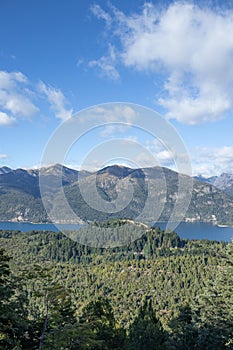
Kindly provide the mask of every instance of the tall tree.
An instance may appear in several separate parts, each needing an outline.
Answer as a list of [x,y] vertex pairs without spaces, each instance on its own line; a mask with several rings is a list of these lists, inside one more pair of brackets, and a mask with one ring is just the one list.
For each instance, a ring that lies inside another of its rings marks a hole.
[[15,276],[11,272],[9,264],[10,259],[4,250],[0,248],[0,347],[3,349],[11,349],[19,347],[20,343],[20,340],[27,337],[27,322],[26,311],[23,304],[23,297],[19,292],[19,282]]
[[181,350],[185,350],[190,349],[188,350],[196,349],[198,334],[194,321],[193,312],[189,305],[186,305],[180,308],[178,316],[174,318],[169,322],[169,326],[171,331],[169,338],[169,344],[172,348]]
[[[95,301],[92,301],[84,308],[80,323],[81,326],[88,326],[90,331],[90,339],[92,339],[93,345],[87,348],[95,350],[99,349],[110,350],[120,350],[123,348],[123,344],[125,340],[125,334],[123,330],[117,327],[112,308],[109,302],[106,298],[100,297]],[[84,347],[79,349],[86,349],[85,344],[85,338],[83,344]]]
[[160,322],[156,317],[152,305],[152,301],[150,300],[144,302],[142,306],[139,309],[138,315],[131,326],[129,332],[129,337],[128,341],[127,350],[166,350],[165,341],[166,339],[165,334]]
[[226,247],[225,255],[222,259],[221,264],[217,268],[216,278],[205,290],[203,294],[199,296],[198,303],[198,319],[199,333],[198,348],[208,350],[218,350],[233,349],[233,242]]

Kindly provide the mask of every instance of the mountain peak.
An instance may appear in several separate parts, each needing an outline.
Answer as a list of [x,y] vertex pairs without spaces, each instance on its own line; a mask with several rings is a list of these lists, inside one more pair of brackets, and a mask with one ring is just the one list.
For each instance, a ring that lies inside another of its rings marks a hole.
[[0,168],[0,176],[2,174],[6,174],[12,171],[12,169],[6,166],[4,166]]
[[96,173],[101,174],[107,174],[116,176],[122,178],[127,176],[134,171],[130,168],[123,165],[114,164],[103,168]]
[[225,173],[223,173],[218,177],[222,177],[233,178],[233,174],[224,172]]
[[77,172],[76,170],[65,167],[65,166],[58,163],[45,167],[43,167],[39,170],[41,170],[41,173],[48,175],[57,175],[61,173],[61,172],[63,173],[68,171]]

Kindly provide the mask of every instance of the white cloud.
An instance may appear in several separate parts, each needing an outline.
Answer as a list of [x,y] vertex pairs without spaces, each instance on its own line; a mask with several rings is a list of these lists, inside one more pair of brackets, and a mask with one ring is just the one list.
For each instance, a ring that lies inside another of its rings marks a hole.
[[16,94],[14,93],[8,94],[8,96],[4,93],[0,93],[0,103],[3,108],[9,111],[14,115],[18,116],[29,117],[31,116],[39,110],[35,107],[35,106],[27,97],[20,94]]
[[99,71],[101,76],[103,76],[113,80],[117,80],[121,77],[120,76],[115,66],[116,56],[115,52],[114,47],[110,45],[109,48],[109,52],[107,56],[103,56],[99,59],[97,60],[93,60],[89,62],[89,66],[92,67],[96,67]]
[[199,147],[195,149],[192,156],[193,174],[195,175],[200,174],[204,176],[210,176],[219,175],[224,172],[231,173],[233,174],[233,146],[222,146],[224,147],[212,148],[203,148]]
[[164,162],[168,161],[170,164],[172,161],[172,157],[170,153],[171,152],[166,151],[168,150],[165,150],[161,151],[157,153],[157,157],[160,161]]
[[[117,39],[120,39],[120,47],[114,50],[114,58],[109,55],[108,65],[116,70],[116,63],[141,71],[149,72],[155,76],[162,75],[165,82],[161,87],[162,93],[158,101],[167,111],[167,117],[176,119],[182,123],[197,124],[209,121],[215,121],[223,118],[226,113],[233,108],[233,62],[232,58],[233,46],[233,10],[218,11],[183,2],[173,2],[167,8],[161,9],[150,3],[145,4],[142,12],[127,16],[117,9],[111,8],[111,16],[99,7],[93,12],[99,18],[105,19]],[[103,58],[99,61],[99,67],[104,69]]]
[[[25,75],[20,72],[10,72],[0,71],[0,104],[1,116],[0,125],[7,125],[11,124],[15,121],[17,117],[29,118],[39,110],[34,104],[29,97],[29,91],[30,91],[27,87],[29,84],[28,80]],[[12,115],[10,117],[9,113]]]
[[107,138],[115,136],[113,137],[115,137],[120,134],[125,134],[128,129],[128,127],[127,125],[123,125],[111,124],[103,127],[99,134],[101,137],[102,138]]
[[[131,127],[133,127],[135,121],[138,116],[135,108],[130,106],[123,103],[110,103],[108,104],[98,105],[93,107],[89,109],[83,110],[79,113],[76,116],[79,122],[88,125],[92,125],[91,131],[94,131],[97,127],[97,134],[102,138],[109,138],[123,136],[127,135]],[[93,128],[93,124],[95,127]]]
[[10,116],[3,112],[0,112],[0,126],[9,126],[13,125],[16,121],[16,119]]
[[[98,122],[98,119],[101,126],[100,137],[106,137],[115,136],[121,134],[125,134],[130,128],[133,124],[137,117],[137,113],[134,108],[130,107],[130,106],[119,103],[109,104],[101,106],[96,106],[93,110],[92,108],[90,116],[92,120],[94,116]],[[81,120],[81,118],[78,120],[86,122],[88,117],[85,115]]]
[[51,87],[42,82],[39,83],[39,91],[43,93],[38,95],[38,84],[30,81],[28,79],[22,72],[12,72],[0,71],[0,126],[8,126],[18,122],[20,118],[23,119],[31,119],[31,117],[40,111],[33,101],[41,102],[41,100],[46,98],[50,104],[51,108],[54,112],[57,118],[65,120],[72,116],[73,110],[66,107],[68,103],[67,103],[66,99],[61,90]]
[[112,20],[111,16],[98,5],[97,4],[93,4],[95,5],[92,5],[90,9],[91,9],[92,13],[99,19],[100,19],[104,20],[107,26],[109,27],[111,25],[112,21]]
[[224,118],[224,114],[232,108],[232,104],[229,98],[225,98],[218,95],[214,96],[213,94],[206,97],[193,98],[190,96],[180,96],[164,99],[159,99],[160,104],[168,110],[167,117],[171,119],[176,119],[180,122],[192,125],[200,124],[205,122],[212,121],[216,121]]
[[145,145],[147,149],[153,156],[156,159],[157,165],[174,168],[175,161],[175,157],[177,158],[174,153],[170,150],[169,150],[157,139],[152,140],[154,141],[146,141],[146,145]]
[[121,139],[125,140],[126,143],[130,143],[129,142],[133,143],[134,142],[135,143],[139,143],[139,141],[137,137],[138,136],[128,135],[126,136],[125,136]]
[[66,120],[72,117],[73,111],[72,109],[68,109],[66,108],[67,102],[65,97],[61,91],[45,84],[45,83],[41,81],[38,85],[39,89],[39,91],[43,93],[47,98],[51,106],[51,108],[54,112],[57,118],[61,119],[62,120]]
[[142,151],[135,156],[134,161],[134,167],[137,168],[152,167],[158,165],[156,162],[148,152],[144,151],[144,152]]
[[123,103],[111,103],[103,105],[98,106],[98,105],[93,108],[90,109],[92,110],[87,109],[86,112],[79,116],[79,120],[85,122],[88,118],[92,119],[94,118],[100,121],[101,125],[102,124],[104,120],[106,123],[119,123],[131,125],[135,120],[137,116],[137,112],[134,107],[132,107]]
[[6,159],[10,157],[6,154],[0,154],[0,159]]
[[[192,164],[192,168],[193,176],[200,175],[207,177],[219,175],[223,172],[233,174],[233,146],[224,146],[222,147],[215,147],[211,148],[207,147],[197,147],[193,149],[190,155],[191,160]],[[135,161],[136,161],[143,166],[151,166],[158,165],[164,167],[168,167],[176,171],[179,171],[176,163],[177,155],[174,155],[173,152],[165,148],[161,143],[156,140],[152,142],[146,142],[146,148],[149,152],[145,151],[140,153],[135,157]],[[154,159],[154,164],[151,159],[150,153]],[[188,175],[192,175],[189,172]]]
[[1,88],[6,90],[12,88],[16,87],[17,83],[27,83],[28,81],[27,77],[22,73],[20,72],[12,72],[0,71],[0,76]]

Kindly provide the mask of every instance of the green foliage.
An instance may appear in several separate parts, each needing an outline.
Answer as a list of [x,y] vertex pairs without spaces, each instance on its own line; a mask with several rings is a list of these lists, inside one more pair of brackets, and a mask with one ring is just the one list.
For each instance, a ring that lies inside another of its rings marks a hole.
[[98,349],[113,350],[122,349],[124,341],[125,335],[123,331],[117,329],[116,323],[112,308],[109,302],[106,298],[100,297],[96,301],[92,301],[85,307],[84,307],[82,315],[80,319],[80,324],[84,326],[84,325],[89,326],[90,336],[97,343],[87,348],[90,349],[96,350]]
[[226,253],[221,262],[221,265],[216,266],[217,270],[216,277],[208,286],[198,298],[197,309],[197,322],[199,329],[199,339],[198,343],[200,349],[209,349],[214,350],[229,349],[233,349],[233,242],[227,246]]
[[165,333],[160,322],[156,317],[153,309],[151,300],[144,302],[142,306],[139,309],[138,315],[130,327],[129,331],[129,335],[127,343],[127,350],[166,350],[165,342],[166,338]]
[[26,192],[28,190],[23,191],[18,189],[12,188],[0,188],[0,220],[3,221],[17,220],[19,217],[25,221],[30,220],[28,221],[42,223],[48,221],[47,215],[42,202],[41,198],[35,197],[31,194]]
[[[138,233],[143,234],[137,240],[119,248],[91,248],[73,241],[60,233],[42,232],[29,232],[25,233],[5,231],[0,233],[0,246],[4,247],[11,259],[0,249],[0,348],[5,349],[45,350],[54,349],[104,350],[159,349],[178,350],[193,349],[232,350],[232,292],[232,245],[208,241],[193,241],[183,240],[173,232],[164,232],[157,228],[147,229],[131,224],[127,219],[95,225],[104,232],[110,228],[120,235]],[[85,229],[95,232],[93,226]]]
[[172,319],[169,324],[170,332],[169,343],[172,348],[182,350],[191,349],[195,349],[198,341],[198,334],[197,327],[194,321],[193,311],[189,305],[185,305],[180,308],[178,315]]
[[28,311],[24,310],[23,301],[24,301],[22,296],[19,292],[19,282],[16,278],[11,272],[9,265],[10,258],[8,257],[3,249],[0,249],[0,348],[5,349],[9,349],[18,348],[20,340],[24,340],[25,336],[24,330],[25,332],[27,329],[27,318],[24,317],[27,316],[27,312]]

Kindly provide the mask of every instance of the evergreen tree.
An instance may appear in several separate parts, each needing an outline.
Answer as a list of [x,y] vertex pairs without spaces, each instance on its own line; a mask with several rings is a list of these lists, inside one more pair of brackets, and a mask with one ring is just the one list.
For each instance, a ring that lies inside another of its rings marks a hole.
[[233,349],[233,242],[227,246],[225,255],[220,266],[218,266],[218,271],[216,275],[216,279],[206,288],[204,293],[199,297],[197,314],[198,318],[197,322],[199,327],[199,333],[198,348],[208,350],[216,350]]
[[151,300],[144,302],[140,308],[138,314],[130,328],[129,333],[127,348],[127,350],[166,350],[165,343],[165,334],[160,322],[156,317],[153,309]]
[[169,342],[172,348],[180,350],[185,350],[190,349],[188,350],[196,349],[197,338],[198,334],[193,318],[193,313],[190,306],[186,305],[179,310],[179,315],[171,320],[169,324],[171,331]]
[[9,264],[10,258],[8,257],[3,249],[0,249],[0,345],[1,349],[16,349],[20,348],[20,340],[27,339],[27,322],[26,311],[23,304],[23,296],[16,292],[20,289],[19,286],[19,282],[16,278],[12,273],[10,269]]
[[[84,309],[80,322],[80,326],[89,326],[90,334],[89,338],[92,339],[93,345],[88,347],[88,349],[93,350],[101,349],[108,350],[120,350],[123,348],[123,344],[125,340],[125,335],[124,331],[116,327],[116,324],[112,308],[109,302],[106,298],[100,297],[95,301],[90,302]],[[86,349],[85,347],[81,347],[81,349]],[[82,345],[85,346],[85,344]]]

